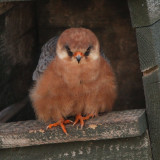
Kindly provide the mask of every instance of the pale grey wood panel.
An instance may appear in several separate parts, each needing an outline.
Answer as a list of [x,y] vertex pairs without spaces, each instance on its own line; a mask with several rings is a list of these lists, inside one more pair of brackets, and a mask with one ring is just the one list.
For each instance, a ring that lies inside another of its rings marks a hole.
[[46,131],[47,124],[44,124],[37,121],[11,122],[13,123],[0,123],[0,148],[10,148],[28,146],[44,144],[69,142],[78,141],[100,140],[105,139],[122,138],[139,136],[143,134],[146,130],[146,126],[145,111],[143,110],[128,110],[122,111],[112,112],[92,119],[87,121],[83,129],[80,129],[80,126],[66,125],[67,130],[69,135],[65,135],[62,131],[60,127],[56,127]]
[[159,69],[156,69],[156,70],[144,76],[143,77],[144,88],[146,100],[146,106],[147,114],[149,125],[149,131],[151,139],[151,143],[154,160],[159,160],[160,156],[160,73]]
[[141,70],[142,71],[148,70],[149,69],[155,66],[160,64],[160,30],[160,20],[158,21],[152,25],[151,26],[138,28],[136,30],[137,39],[139,55]]
[[10,160],[72,160],[70,159],[77,160],[152,160],[150,146],[149,137],[147,133],[147,132],[142,135],[138,137],[137,137],[118,139],[100,140],[94,141],[76,142],[64,143],[34,146],[17,148],[9,149],[4,149],[0,150],[1,159]]
[[130,12],[131,17],[132,21],[132,26],[135,27],[139,27],[146,26],[150,25],[154,23],[158,20],[160,19],[160,1],[158,0],[128,0],[128,1]]

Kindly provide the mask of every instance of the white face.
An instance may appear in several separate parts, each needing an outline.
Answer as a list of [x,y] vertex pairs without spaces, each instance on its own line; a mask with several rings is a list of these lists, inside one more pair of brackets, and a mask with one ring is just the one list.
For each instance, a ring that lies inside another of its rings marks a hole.
[[60,45],[57,45],[57,50],[56,48],[57,55],[60,59],[64,59],[64,60],[68,58],[69,58],[73,61],[76,61],[74,60],[78,61],[78,58],[79,60],[80,58],[79,63],[82,63],[80,62],[87,58],[91,60],[95,60],[99,58],[100,54],[99,47],[98,45],[94,46],[95,47],[88,45],[88,47],[86,48],[71,48],[69,45],[65,46],[65,44],[62,48]]

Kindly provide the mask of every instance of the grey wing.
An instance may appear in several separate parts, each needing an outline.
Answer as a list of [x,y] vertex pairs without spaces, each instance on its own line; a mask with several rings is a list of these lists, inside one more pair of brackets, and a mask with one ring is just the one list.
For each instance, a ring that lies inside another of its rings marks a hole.
[[32,79],[35,81],[39,79],[40,76],[44,71],[50,63],[54,58],[56,55],[56,46],[58,39],[58,37],[54,37],[52,38],[44,44],[41,50],[41,54],[39,59],[38,64],[34,72],[33,73]]
[[102,57],[106,60],[106,62],[110,64],[110,61],[109,60],[104,53],[104,52],[101,46],[100,47],[100,53]]

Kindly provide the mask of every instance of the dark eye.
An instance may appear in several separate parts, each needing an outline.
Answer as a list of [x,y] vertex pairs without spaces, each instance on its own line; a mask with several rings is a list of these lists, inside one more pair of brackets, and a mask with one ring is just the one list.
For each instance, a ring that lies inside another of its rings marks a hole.
[[67,52],[70,57],[73,56],[73,53],[70,49],[68,45],[65,46],[65,47],[67,51]]
[[89,46],[84,55],[87,56],[89,56],[91,48],[93,47],[91,46]]

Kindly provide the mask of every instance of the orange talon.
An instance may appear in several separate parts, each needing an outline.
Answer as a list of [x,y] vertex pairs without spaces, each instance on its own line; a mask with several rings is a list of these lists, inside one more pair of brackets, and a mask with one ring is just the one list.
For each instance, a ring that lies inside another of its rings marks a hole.
[[62,129],[65,134],[68,134],[66,129],[63,123],[60,123],[60,125]]
[[85,121],[86,120],[87,120],[96,116],[94,114],[90,114],[85,117],[83,117]]
[[84,124],[84,120],[87,120],[92,117],[92,118],[96,115],[90,114],[85,117],[82,117],[79,113],[78,116],[77,114],[74,122],[73,125],[77,124],[80,120],[81,128],[83,128]]
[[72,123],[74,122],[70,120],[66,120],[62,123],[67,124]]
[[57,122],[52,124],[49,124],[47,127],[47,129],[53,128],[51,127],[61,126],[62,129],[65,134],[68,134],[64,124],[74,123],[70,120],[66,120],[62,119]]

